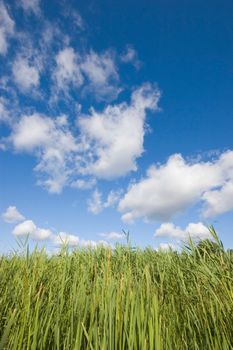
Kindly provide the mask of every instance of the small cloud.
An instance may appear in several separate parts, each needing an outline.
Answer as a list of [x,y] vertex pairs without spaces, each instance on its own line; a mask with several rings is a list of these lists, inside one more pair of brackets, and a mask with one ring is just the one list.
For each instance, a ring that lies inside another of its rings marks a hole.
[[129,63],[133,65],[137,70],[141,67],[142,63],[141,62],[138,58],[138,55],[135,49],[131,45],[127,45],[125,52],[122,54],[120,58],[123,63]]
[[172,250],[173,251],[177,250],[177,248],[174,244],[168,243],[160,243],[157,249],[156,247],[157,252],[158,251],[168,251]]
[[166,237],[173,238],[179,240],[187,240],[189,237],[196,240],[209,239],[212,237],[208,228],[200,222],[196,223],[189,223],[185,229],[182,229],[178,226],[176,226],[172,223],[163,223],[155,232],[155,237]]
[[101,193],[97,188],[92,194],[91,198],[88,201],[88,211],[96,215],[97,214],[101,212],[103,208],[102,197],[101,199],[102,195]]
[[74,24],[79,28],[79,29],[84,30],[86,25],[85,24],[85,23],[82,17],[78,11],[72,11],[72,16]]
[[26,58],[20,57],[19,57],[14,61],[13,65],[13,69],[12,71],[15,82],[18,86],[23,92],[27,92],[34,88],[38,86],[40,82],[40,78],[39,69],[31,64],[29,62]]
[[40,228],[36,226],[32,220],[25,220],[25,221],[17,225],[12,232],[15,236],[19,237],[23,237],[28,236],[34,240],[39,241],[47,240],[52,234],[51,230],[47,229]]
[[77,180],[76,180],[71,183],[71,187],[83,190],[87,190],[93,188],[96,184],[96,179],[82,180],[84,179],[79,179]]
[[123,233],[115,232],[111,232],[107,233],[100,233],[99,236],[101,236],[108,240],[120,240],[125,238],[125,235]]
[[57,235],[52,235],[51,237],[51,241],[57,246],[67,245],[71,247],[77,246],[80,242],[80,240],[78,236],[69,234],[65,232],[61,232]]
[[2,215],[3,220],[8,223],[15,223],[21,221],[25,219],[23,215],[19,212],[15,206],[9,206],[5,212]]
[[115,191],[111,190],[108,195],[106,199],[106,201],[102,201],[102,194],[97,188],[92,194],[91,198],[88,201],[88,211],[94,214],[98,214],[105,208],[114,207],[120,199],[121,191]]

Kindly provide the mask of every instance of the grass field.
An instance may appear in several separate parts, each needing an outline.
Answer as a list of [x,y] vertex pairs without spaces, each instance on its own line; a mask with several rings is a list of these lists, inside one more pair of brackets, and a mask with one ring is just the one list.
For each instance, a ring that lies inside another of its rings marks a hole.
[[104,247],[78,250],[68,254],[65,247],[59,255],[48,256],[42,251],[27,252],[0,257],[0,349],[35,349],[96,349],[109,350],[114,349],[163,350],[209,350],[233,349],[233,257],[232,252],[224,250],[220,242],[213,244],[201,243],[198,247],[191,243],[180,252],[168,251],[156,251],[150,248],[142,250],[132,248],[128,245],[118,246],[114,249]]

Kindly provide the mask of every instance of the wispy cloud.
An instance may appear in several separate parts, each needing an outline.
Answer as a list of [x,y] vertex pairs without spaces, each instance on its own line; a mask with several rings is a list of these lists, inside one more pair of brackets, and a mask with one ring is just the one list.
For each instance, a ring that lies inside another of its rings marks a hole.
[[3,1],[0,1],[0,54],[4,55],[7,53],[8,47],[8,39],[13,35],[14,31],[15,24],[13,19],[10,16],[6,6],[4,5]]
[[40,0],[19,0],[18,5],[18,6],[22,7],[25,12],[28,13],[34,13],[35,15],[39,15],[41,13],[40,4]]
[[122,190],[116,191],[111,190],[108,195],[105,201],[102,200],[102,194],[97,188],[92,194],[91,198],[89,198],[88,203],[88,211],[94,214],[99,214],[103,209],[115,206],[119,200],[121,195]]
[[120,58],[123,63],[129,63],[133,65],[136,69],[139,69],[141,67],[142,63],[139,59],[138,57],[138,53],[137,52],[132,45],[127,45],[125,52],[122,54]]

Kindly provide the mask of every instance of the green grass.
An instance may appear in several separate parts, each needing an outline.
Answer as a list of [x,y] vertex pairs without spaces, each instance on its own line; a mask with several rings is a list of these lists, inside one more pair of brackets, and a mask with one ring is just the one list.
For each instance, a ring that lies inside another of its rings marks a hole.
[[60,255],[48,256],[42,250],[0,257],[0,349],[35,349],[95,349],[110,350],[114,349],[163,350],[209,350],[233,349],[233,257],[232,252],[224,250],[220,241],[213,246],[203,243],[197,248],[192,242],[180,252],[158,252],[150,248],[144,249],[133,249],[128,246],[118,246],[114,249],[104,247],[74,251],[69,255],[64,247]]

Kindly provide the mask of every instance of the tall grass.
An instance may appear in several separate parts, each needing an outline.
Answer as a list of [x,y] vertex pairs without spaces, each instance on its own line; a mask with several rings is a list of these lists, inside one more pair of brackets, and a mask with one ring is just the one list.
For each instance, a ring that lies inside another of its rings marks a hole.
[[47,256],[45,252],[36,250],[29,254],[14,254],[0,258],[0,349],[35,349],[92,349],[111,350],[115,349],[160,350],[209,350],[233,349],[233,255],[224,249],[219,241],[216,249],[210,249],[207,245],[197,248],[192,242],[180,252],[164,252],[151,249],[132,249],[129,245],[118,246],[114,249],[104,247],[76,250],[69,254],[64,247],[59,255]]

